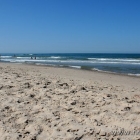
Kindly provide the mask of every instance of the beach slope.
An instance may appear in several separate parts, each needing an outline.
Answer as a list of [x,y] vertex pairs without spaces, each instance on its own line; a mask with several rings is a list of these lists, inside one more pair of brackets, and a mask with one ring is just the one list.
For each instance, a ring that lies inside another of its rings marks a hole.
[[[0,140],[20,140],[24,139],[29,140],[80,140],[117,139],[124,139],[131,140],[140,138],[140,78],[136,77],[105,73],[91,71],[71,69],[51,67],[28,65],[18,64],[0,63]],[[126,136],[125,132],[131,132]]]

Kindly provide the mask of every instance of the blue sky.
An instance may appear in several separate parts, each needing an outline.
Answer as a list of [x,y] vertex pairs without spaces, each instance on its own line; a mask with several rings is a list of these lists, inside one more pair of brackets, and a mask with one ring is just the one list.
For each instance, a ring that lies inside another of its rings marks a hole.
[[140,53],[140,0],[0,0],[0,52],[5,53],[68,53],[112,53]]

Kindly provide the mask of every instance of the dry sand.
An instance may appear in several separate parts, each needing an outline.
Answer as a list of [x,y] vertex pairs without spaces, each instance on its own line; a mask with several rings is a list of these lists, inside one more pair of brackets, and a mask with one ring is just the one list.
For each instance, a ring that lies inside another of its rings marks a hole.
[[[23,140],[21,139],[30,140],[99,140],[97,139],[106,140],[110,139],[123,140],[131,140],[140,139],[140,122],[140,78],[120,75],[109,74],[105,73],[71,69],[37,66],[17,64],[0,63],[0,140]],[[112,131],[120,131],[123,127],[126,132],[128,130],[133,133],[134,129],[137,134],[133,134],[120,136],[119,134],[113,135]]]

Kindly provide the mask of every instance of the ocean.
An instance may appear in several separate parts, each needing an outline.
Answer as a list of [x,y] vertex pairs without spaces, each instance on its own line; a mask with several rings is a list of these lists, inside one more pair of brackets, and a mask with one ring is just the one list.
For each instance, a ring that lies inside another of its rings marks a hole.
[[[63,67],[68,67],[78,69],[83,69],[101,71],[108,72],[125,74],[130,75],[140,76],[140,54],[124,54],[98,53],[70,53],[56,54],[58,53],[42,54],[6,54],[2,53],[4,54],[0,54],[0,61],[4,62],[19,63],[25,63],[39,65],[47,65]],[[36,56],[36,60],[35,58]]]

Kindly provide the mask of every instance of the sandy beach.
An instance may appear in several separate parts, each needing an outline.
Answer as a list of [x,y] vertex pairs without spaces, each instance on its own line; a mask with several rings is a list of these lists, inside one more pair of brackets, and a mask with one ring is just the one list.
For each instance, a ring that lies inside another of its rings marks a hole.
[[[140,140],[140,78],[136,77],[121,75],[90,71],[73,69],[52,67],[28,65],[22,64],[0,63],[0,140],[72,140]],[[125,132],[129,132],[131,133],[125,136]],[[118,133],[123,130],[122,136]]]

